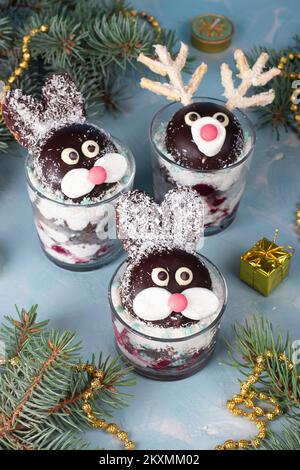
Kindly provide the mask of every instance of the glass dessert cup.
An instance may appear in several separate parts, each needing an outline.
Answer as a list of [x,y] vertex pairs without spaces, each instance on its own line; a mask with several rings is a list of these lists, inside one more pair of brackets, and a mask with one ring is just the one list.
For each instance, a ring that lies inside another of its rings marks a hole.
[[116,193],[112,192],[98,202],[76,204],[71,202],[67,203],[62,200],[54,200],[38,188],[32,174],[32,156],[28,156],[25,167],[27,179],[27,187],[34,214],[34,220],[41,246],[47,257],[59,267],[75,271],[87,271],[96,269],[110,262],[118,256],[122,249],[121,244],[116,235],[115,207],[122,194],[132,189],[135,175],[135,163],[134,158],[130,150],[116,138],[112,138],[117,147],[119,152],[126,156],[128,161],[128,171]]
[[116,347],[122,358],[138,373],[152,379],[167,381],[178,380],[191,376],[203,368],[211,358],[216,346],[220,325],[227,303],[227,287],[224,277],[213,263],[203,256],[197,255],[205,264],[210,273],[214,292],[218,295],[220,303],[218,311],[211,317],[201,320],[201,326],[198,332],[188,335],[183,333],[177,337],[168,337],[165,329],[165,338],[152,334],[146,334],[142,331],[137,330],[138,322],[132,321],[131,326],[126,320],[126,314],[121,304],[119,290],[121,277],[125,269],[126,261],[121,264],[116,271],[111,281],[109,289],[109,298],[112,315],[112,320]]
[[[255,134],[252,124],[245,114],[238,109],[234,109],[233,113],[237,118],[243,130],[245,141],[243,150],[236,162],[226,168],[211,170],[188,169],[177,163],[167,151],[164,145],[165,130],[167,124],[175,113],[183,106],[179,103],[173,102],[157,112],[152,121],[150,128],[150,137],[152,156],[154,193],[156,201],[161,202],[166,192],[175,187],[184,186],[192,187],[202,196],[204,207],[205,235],[211,235],[220,232],[229,226],[235,218],[240,201],[246,185],[246,176],[251,162],[255,141]],[[195,97],[194,102],[212,102],[224,106],[226,102],[208,97]]]

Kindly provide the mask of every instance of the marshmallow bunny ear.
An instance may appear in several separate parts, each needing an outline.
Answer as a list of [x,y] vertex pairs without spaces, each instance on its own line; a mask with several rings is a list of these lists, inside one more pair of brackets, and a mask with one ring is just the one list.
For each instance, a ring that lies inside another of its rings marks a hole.
[[185,187],[172,190],[167,193],[161,206],[163,213],[163,225],[168,237],[175,246],[186,250],[187,251],[193,251],[198,248],[203,240],[204,230],[204,208],[201,197],[199,195],[195,190]]
[[147,243],[153,243],[154,234],[160,235],[161,228],[159,207],[155,203],[147,194],[141,191],[136,190],[125,193],[121,198],[116,208],[118,236],[122,241],[125,249],[128,251],[134,250],[136,248],[140,249],[143,245],[146,249]]
[[2,109],[3,117],[7,126],[18,142],[29,150],[34,153],[38,152],[42,144],[49,136],[52,131],[60,128],[66,125],[76,123],[83,123],[85,120],[85,114],[84,101],[83,97],[70,77],[66,74],[57,74],[48,78],[42,90],[42,101],[38,101],[32,96],[23,94],[21,90],[18,89],[7,92],[4,98]]

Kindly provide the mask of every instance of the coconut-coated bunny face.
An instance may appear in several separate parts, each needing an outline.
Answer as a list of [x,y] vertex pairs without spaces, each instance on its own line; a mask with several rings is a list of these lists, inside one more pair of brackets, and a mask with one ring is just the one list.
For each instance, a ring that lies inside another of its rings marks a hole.
[[165,250],[153,252],[141,258],[139,262],[130,267],[124,276],[121,295],[124,308],[134,316],[145,322],[150,322],[165,328],[187,326],[213,313],[217,310],[219,302],[212,290],[212,283],[208,270],[198,257],[182,250]]
[[212,283],[209,271],[195,252],[203,233],[203,208],[200,196],[191,189],[182,187],[168,192],[160,206],[144,193],[139,191],[132,191],[122,196],[117,208],[117,222],[118,232],[129,255],[126,269],[122,278],[120,292],[123,306],[128,313],[144,322],[158,325],[164,328],[187,326],[213,314],[218,310],[219,302],[217,297],[212,290]]
[[232,112],[225,107],[211,102],[196,102],[178,110],[168,124],[166,134],[166,146],[168,151],[174,158],[179,163],[188,168],[209,170],[212,169],[224,168],[234,162],[240,154],[243,147],[243,132],[237,119]]

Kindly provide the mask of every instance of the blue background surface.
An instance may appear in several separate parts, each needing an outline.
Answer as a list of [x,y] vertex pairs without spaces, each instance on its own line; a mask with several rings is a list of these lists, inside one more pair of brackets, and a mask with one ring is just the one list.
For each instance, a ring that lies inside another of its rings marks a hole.
[[[255,433],[255,427],[245,420],[233,417],[225,408],[226,401],[238,388],[238,372],[223,364],[227,357],[225,340],[234,341],[231,324],[250,317],[254,313],[259,313],[284,329],[290,329],[294,339],[300,339],[300,299],[299,278],[300,270],[298,254],[293,257],[290,276],[266,299],[239,280],[239,256],[262,236],[272,237],[276,227],[280,227],[279,244],[288,243],[299,249],[299,235],[294,227],[297,205],[300,201],[300,169],[299,138],[294,134],[283,134],[279,143],[270,129],[258,130],[254,157],[246,191],[234,224],[224,232],[206,240],[203,251],[224,273],[229,287],[229,302],[221,327],[222,335],[213,358],[205,369],[191,378],[179,382],[165,383],[139,378],[130,406],[116,413],[115,421],[128,431],[141,449],[210,449],[227,438],[247,438]],[[32,213],[26,190],[22,158],[13,157],[26,154],[15,145],[9,154],[0,158],[0,321],[4,315],[13,313],[15,304],[28,308],[31,304],[39,303],[40,318],[50,318],[53,327],[77,330],[83,342],[83,353],[86,358],[93,352],[103,351],[105,355],[115,355],[107,293],[108,283],[120,259],[101,270],[80,274],[62,270],[49,262],[40,249],[33,223]],[[232,52],[237,46],[247,50],[258,44],[279,48],[287,46],[299,29],[299,3],[295,0],[251,0],[198,1],[188,0],[145,0],[133,2],[138,9],[143,9],[157,17],[164,27],[175,29],[182,40],[190,42],[189,23],[194,16],[207,12],[222,13],[232,18],[237,28],[232,47],[221,54],[205,55],[191,47],[191,53],[199,60],[207,62],[209,69],[198,94],[220,98],[222,91],[219,75],[219,66],[222,61],[232,62]],[[148,127],[153,114],[165,103],[164,99],[142,90],[133,84],[127,94],[129,98],[123,104],[126,110],[116,118],[105,115],[100,124],[122,140],[133,150],[137,164],[136,187],[151,191],[151,166],[148,139]],[[87,435],[92,444],[117,449],[119,444],[100,431],[93,431]]]

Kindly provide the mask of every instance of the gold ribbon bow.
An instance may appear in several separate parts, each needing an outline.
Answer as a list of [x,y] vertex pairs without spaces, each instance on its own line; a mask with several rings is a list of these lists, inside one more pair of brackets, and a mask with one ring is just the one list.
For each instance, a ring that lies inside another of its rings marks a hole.
[[258,241],[255,246],[244,255],[243,259],[256,268],[260,268],[267,273],[271,272],[276,268],[283,264],[286,260],[286,259],[292,255],[294,251],[293,247],[286,245],[277,246],[276,241],[279,229],[276,229],[274,237],[272,241],[270,241],[265,238]]

